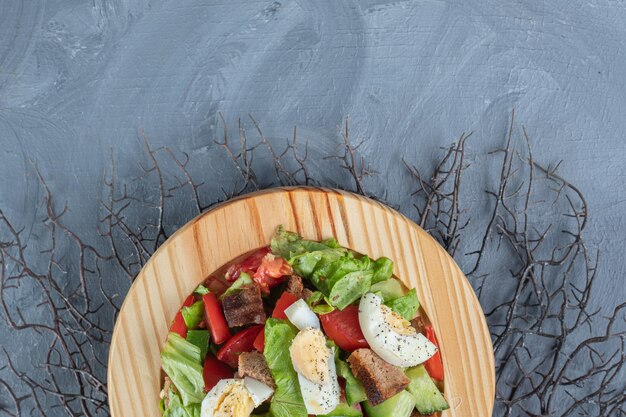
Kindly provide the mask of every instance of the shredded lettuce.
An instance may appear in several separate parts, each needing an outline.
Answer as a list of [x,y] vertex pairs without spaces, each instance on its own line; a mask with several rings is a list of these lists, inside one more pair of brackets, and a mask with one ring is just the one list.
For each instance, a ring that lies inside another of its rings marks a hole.
[[390,301],[404,296],[406,290],[403,286],[398,280],[394,278],[390,278],[390,279],[373,284],[370,289],[370,292],[374,293],[380,296],[384,302]]
[[282,257],[288,259],[294,256],[305,253],[333,248],[341,248],[340,246],[334,238],[319,242],[307,240],[304,239],[296,233],[285,230],[281,224],[277,229],[271,241],[271,249],[274,254]]
[[201,413],[201,404],[199,403],[191,404],[187,406],[184,406],[181,400],[181,397],[170,390],[169,394],[169,401],[167,409],[165,409],[163,413],[163,417],[200,417]]
[[340,310],[341,310],[360,298],[369,290],[371,284],[372,272],[368,270],[349,272],[338,280],[333,286],[330,292],[329,299],[332,305]]
[[342,402],[335,407],[330,413],[319,416],[322,417],[362,417],[363,413],[355,408],[344,402]]
[[201,349],[193,344],[187,341],[175,333],[171,332],[161,353],[162,366],[164,371],[169,377],[179,393],[184,406],[188,406],[189,404],[201,402],[204,397],[204,382],[202,372],[202,366]]
[[183,307],[181,311],[183,318],[188,329],[192,329],[196,328],[203,318],[204,312],[204,305],[203,301],[199,301],[189,306]]
[[393,269],[394,265],[392,260],[388,258],[384,257],[379,257],[373,264],[373,272],[372,283],[377,283],[391,278],[393,273]]
[[323,293],[319,291],[315,291],[312,295],[307,298],[306,301],[309,307],[317,314],[321,315],[329,313],[335,310],[335,309],[330,303],[327,297]]
[[245,272],[241,272],[237,280],[232,283],[230,287],[220,296],[220,301],[223,297],[231,295],[238,291],[242,286],[247,285],[253,283],[253,282],[249,275]]
[[401,297],[385,302],[386,305],[407,320],[412,320],[415,316],[419,307],[419,302],[416,293],[415,289],[411,289],[407,294]]
[[265,325],[265,346],[263,352],[275,382],[276,386],[275,392],[270,404],[270,412],[273,417],[308,417],[301,393],[296,371],[294,370],[290,356],[289,347],[297,333],[297,329],[289,324],[286,320],[269,318]]
[[[382,257],[375,261],[367,256],[360,256],[349,250],[340,246],[335,239],[330,239],[320,242],[308,241],[295,233],[286,231],[281,225],[277,230],[272,240],[272,249],[273,253],[287,258],[296,273],[309,280],[329,301],[330,306],[340,309],[344,308],[358,299],[369,290],[371,284],[386,280],[391,277],[393,269],[393,263],[390,259]],[[329,312],[325,309],[319,312]]]
[[348,364],[337,356],[335,358],[335,363],[338,375],[344,378],[346,382],[345,389],[346,400],[350,406],[352,406],[357,403],[367,400],[367,396],[363,386],[353,374]]
[[191,343],[200,348],[201,352],[201,360],[204,360],[208,351],[209,345],[209,340],[210,338],[208,330],[189,330],[187,334],[187,341]]
[[194,293],[201,295],[205,295],[209,293],[211,291],[202,284],[200,284],[194,291]]

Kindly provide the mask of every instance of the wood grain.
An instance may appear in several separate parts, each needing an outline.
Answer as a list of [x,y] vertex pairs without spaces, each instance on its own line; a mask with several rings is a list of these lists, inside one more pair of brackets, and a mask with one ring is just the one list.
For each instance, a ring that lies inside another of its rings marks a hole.
[[387,256],[395,261],[395,273],[407,286],[416,288],[422,306],[433,323],[440,342],[445,371],[445,393],[451,404],[451,409],[443,413],[444,417],[486,417],[492,414],[495,389],[494,360],[491,340],[481,308],[468,281],[450,256],[424,231],[404,216],[386,206],[369,199],[343,191],[305,187],[266,190],[228,201],[197,217],[178,231],[159,248],[137,277],[124,302],[115,326],[109,355],[108,378],[109,400],[112,416],[160,416],[158,406],[160,386],[160,349],[167,335],[168,326],[184,299],[203,279],[226,263],[244,253],[267,244],[276,227],[281,224],[307,238],[317,240],[333,236],[343,245],[372,257]]

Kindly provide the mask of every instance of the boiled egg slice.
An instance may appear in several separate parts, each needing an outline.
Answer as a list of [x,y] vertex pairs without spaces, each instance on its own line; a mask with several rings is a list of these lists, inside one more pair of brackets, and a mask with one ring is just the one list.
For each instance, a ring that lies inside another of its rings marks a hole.
[[258,380],[248,377],[244,377],[244,385],[248,391],[254,403],[256,408],[272,396],[274,392],[273,388]]
[[224,379],[219,381],[206,395],[201,404],[201,417],[249,417],[254,409],[273,394],[273,389],[259,381],[249,378],[243,379]]
[[334,352],[326,344],[326,339],[320,329],[306,328],[298,333],[294,339],[290,348],[290,354],[294,368],[297,373],[302,395],[307,412],[312,415],[327,414],[336,408],[340,401],[340,392],[334,360]]
[[401,367],[412,367],[424,362],[437,352],[437,347],[424,336],[412,327],[409,322],[383,304],[380,297],[372,293],[363,295],[359,304],[359,323],[365,338],[372,350],[388,363]]
[[315,314],[304,300],[300,299],[285,309],[285,313],[290,322],[296,326],[300,330],[310,327],[316,329],[320,329],[320,322],[316,314]]

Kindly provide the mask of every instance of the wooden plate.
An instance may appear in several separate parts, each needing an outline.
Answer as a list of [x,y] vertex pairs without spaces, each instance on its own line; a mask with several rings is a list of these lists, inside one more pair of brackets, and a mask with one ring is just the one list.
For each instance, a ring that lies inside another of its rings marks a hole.
[[384,205],[367,198],[343,191],[304,187],[275,189],[254,193],[224,203],[197,217],[178,231],[159,248],[137,277],[123,304],[114,329],[109,356],[108,373],[109,403],[113,417],[159,416],[160,368],[160,351],[167,334],[168,326],[184,299],[203,279],[226,263],[244,253],[267,244],[276,227],[281,224],[307,238],[318,240],[335,235],[340,244],[375,258],[383,255],[392,258],[395,264],[394,272],[407,286],[416,288],[420,302],[433,323],[439,339],[445,370],[445,393],[452,407],[442,416],[485,417],[492,414],[495,390],[494,359],[491,340],[481,308],[473,291],[465,277],[453,260],[426,232],[401,214]]

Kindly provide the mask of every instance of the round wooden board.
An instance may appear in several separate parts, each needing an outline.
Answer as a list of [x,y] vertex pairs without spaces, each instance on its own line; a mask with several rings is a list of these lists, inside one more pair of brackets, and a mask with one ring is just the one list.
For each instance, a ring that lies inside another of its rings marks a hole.
[[407,286],[416,288],[422,306],[433,323],[438,336],[445,369],[445,394],[452,408],[443,413],[443,417],[486,417],[492,414],[495,390],[494,359],[490,335],[480,306],[468,281],[450,256],[421,228],[393,209],[367,198],[343,191],[305,187],[274,189],[258,192],[228,201],[197,217],[178,231],[159,248],[137,277],[126,298],[117,319],[111,343],[108,366],[108,390],[112,417],[161,416],[158,408],[160,385],[160,350],[166,337],[169,324],[186,296],[205,278],[224,264],[246,252],[267,245],[276,227],[281,224],[307,238],[317,240],[335,236],[340,244],[371,257],[388,256],[396,263],[394,272]]

